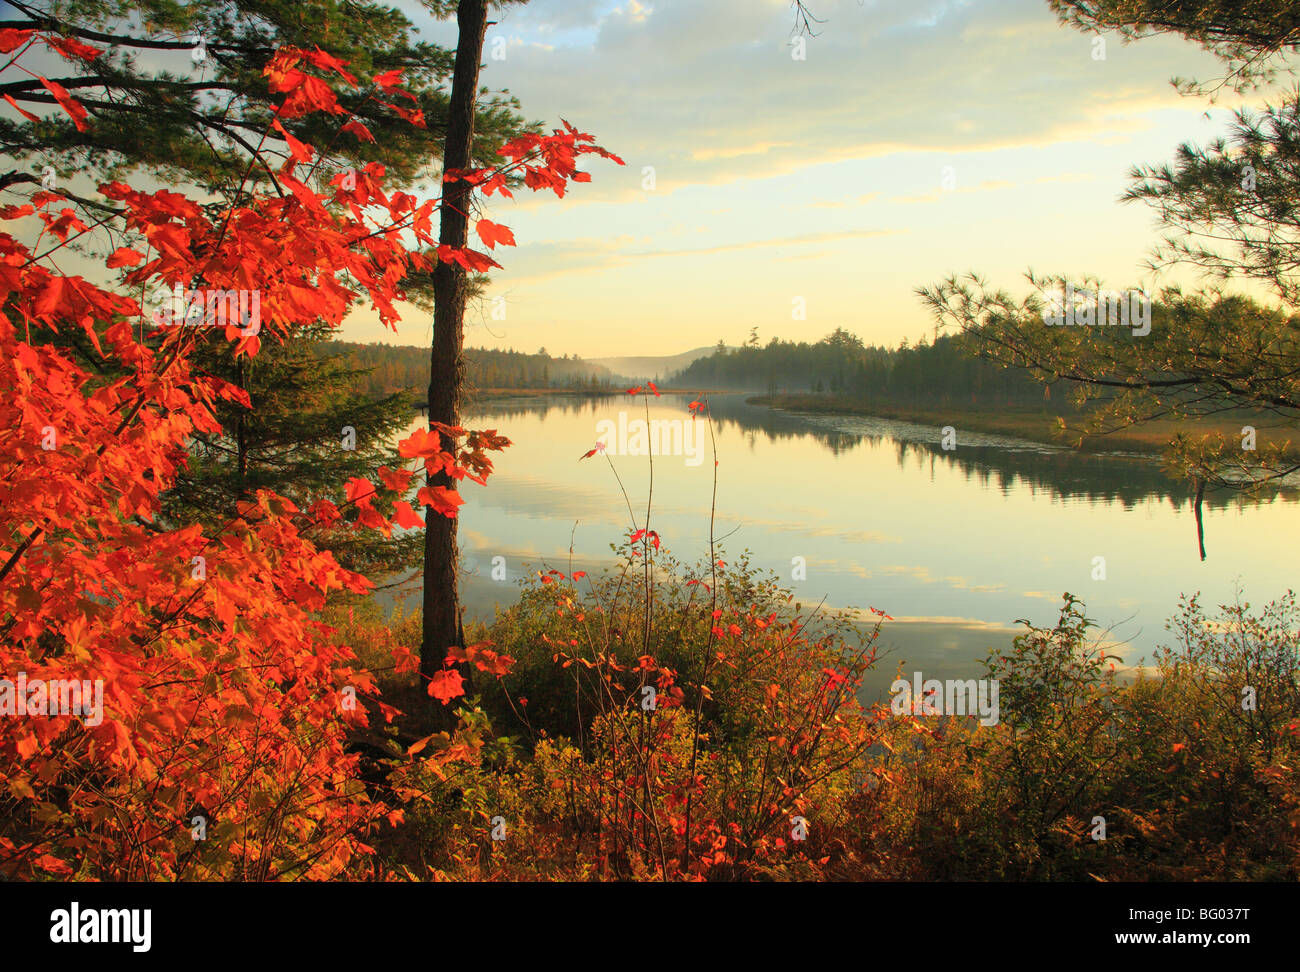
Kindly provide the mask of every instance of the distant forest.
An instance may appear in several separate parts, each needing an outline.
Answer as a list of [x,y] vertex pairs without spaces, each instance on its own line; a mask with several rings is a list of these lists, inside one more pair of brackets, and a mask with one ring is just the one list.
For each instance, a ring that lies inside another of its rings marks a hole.
[[[932,343],[924,339],[911,347],[905,339],[898,349],[865,345],[859,337],[841,328],[815,343],[774,340],[761,347],[754,337],[743,347],[728,347],[720,341],[715,351],[674,374],[664,385],[694,389],[751,391],[772,394],[823,394],[861,401],[907,405],[1041,406],[1045,389],[1021,370],[1005,369],[969,354],[954,337],[944,336]],[[538,353],[472,348],[466,350],[466,382],[470,389],[571,389],[577,391],[607,391],[639,378],[617,375],[604,366],[573,356],[553,357],[541,348]],[[329,341],[317,345],[321,357],[341,356],[350,367],[368,372],[357,377],[358,390],[376,399],[403,390],[422,402],[428,387],[429,348]],[[1065,406],[1064,395],[1053,395],[1054,405]]]
[[[536,354],[507,350],[471,348],[465,350],[467,386],[472,389],[504,388],[515,389],[566,388],[576,390],[609,390],[615,383],[615,376],[605,367],[574,357],[552,357],[542,349]],[[330,341],[318,344],[318,353],[323,357],[340,356],[353,367],[370,371],[357,379],[358,390],[375,398],[407,390],[419,401],[425,400],[429,383],[430,351],[428,347],[383,345]]]
[[1021,369],[1007,369],[969,354],[954,337],[944,336],[931,343],[924,339],[911,347],[905,339],[898,349],[864,345],[859,337],[842,329],[814,343],[773,340],[761,347],[754,336],[744,347],[729,349],[720,342],[713,354],[699,359],[673,377],[672,385],[694,388],[759,391],[771,394],[830,394],[868,402],[925,405],[1035,406],[1044,402],[1044,388]]

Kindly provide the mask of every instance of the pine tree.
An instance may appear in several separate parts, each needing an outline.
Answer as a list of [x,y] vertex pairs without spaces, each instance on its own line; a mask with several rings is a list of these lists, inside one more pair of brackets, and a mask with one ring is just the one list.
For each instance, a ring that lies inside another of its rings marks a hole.
[[[94,56],[68,60],[57,80],[91,110],[81,126],[63,118],[29,121],[0,118],[0,150],[13,168],[0,172],[0,187],[38,180],[30,173],[52,164],[60,178],[59,192],[102,210],[102,202],[80,196],[72,172],[105,183],[141,170],[165,185],[213,196],[215,208],[229,205],[254,188],[277,182],[274,167],[250,159],[289,154],[291,136],[318,148],[314,171],[320,183],[373,162],[384,166],[386,187],[403,188],[439,172],[454,52],[416,39],[411,22],[396,8],[338,0],[313,1],[191,0],[178,3],[136,0],[100,5],[45,2],[11,3],[19,17],[5,20],[5,28],[50,30],[98,50]],[[257,487],[270,487],[298,502],[331,486],[336,491],[352,469],[405,463],[384,443],[413,418],[409,397],[372,395],[376,381],[319,352],[327,334],[310,327],[291,331],[279,342],[266,339],[254,365],[236,363],[225,340],[212,340],[201,354],[205,366],[252,393],[252,409],[222,403],[223,435],[195,441],[194,459],[165,507],[173,517],[210,521]],[[278,47],[328,50],[341,66],[320,72],[320,78],[361,125],[337,138],[322,114],[282,112],[261,148],[254,146],[282,98],[264,75]],[[525,129],[513,98],[482,95],[475,100],[470,162],[494,165],[496,146]],[[319,539],[354,570],[394,568],[416,562],[410,539],[370,537],[362,541],[341,529]],[[2,94],[32,106],[54,103],[38,78],[1,85]],[[402,283],[415,306],[431,307],[431,275],[413,271]],[[356,429],[356,451],[341,448],[343,427]],[[449,16],[455,5],[433,0],[428,4],[437,16]],[[475,275],[466,282],[467,294],[479,292],[486,279]],[[75,347],[89,361],[102,365],[89,347]],[[363,80],[359,89],[344,80],[344,72]]]
[[[266,342],[255,359],[231,357],[228,342],[220,334],[205,343],[195,357],[209,372],[248,391],[253,408],[221,401],[215,410],[224,430],[219,436],[197,435],[192,439],[192,458],[165,502],[165,512],[177,521],[216,525],[233,516],[237,500],[253,496],[259,488],[271,488],[305,508],[321,498],[338,499],[339,486],[353,476],[370,477],[379,465],[404,466],[392,444],[415,416],[411,394],[404,391],[372,398],[361,386],[371,373],[326,344],[331,332],[320,326],[304,330],[285,343]],[[357,510],[345,506],[344,522],[334,529],[312,535],[317,545],[331,550],[346,567],[371,576],[391,574],[415,567],[421,557],[418,532],[386,538],[376,531],[349,529]],[[376,508],[389,516],[394,495],[376,501]]]

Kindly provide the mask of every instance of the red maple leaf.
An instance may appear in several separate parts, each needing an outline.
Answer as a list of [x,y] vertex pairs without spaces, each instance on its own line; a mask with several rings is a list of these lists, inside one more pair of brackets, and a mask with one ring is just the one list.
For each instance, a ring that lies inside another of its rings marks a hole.
[[30,29],[22,29],[6,28],[0,30],[0,53],[10,53],[19,47],[29,39],[34,31]]
[[351,477],[345,485],[346,497],[349,502],[361,504],[368,504],[377,495],[377,491],[373,483],[368,480],[358,477]]
[[286,130],[277,118],[272,123],[272,127],[282,135],[288,145],[292,158],[299,162],[310,163],[315,153],[312,147],[302,142]]
[[512,231],[506,226],[481,218],[476,225],[476,232],[480,238],[490,249],[494,249],[498,242],[512,246],[516,245]]
[[115,269],[125,266],[136,266],[144,260],[144,256],[135,250],[126,247],[116,249],[106,262],[106,266],[111,269]]
[[76,39],[47,34],[42,36],[42,40],[69,60],[94,61],[103,51],[95,48]]
[[344,115],[344,110],[331,88],[321,79],[296,69],[289,69],[279,81],[273,81],[270,87],[272,92],[287,93],[286,101],[277,109],[277,115],[282,118],[293,118],[317,111]]
[[3,95],[4,100],[17,110],[22,116],[31,121],[39,121],[39,116],[27,111],[20,106],[8,93]]
[[318,45],[315,51],[303,52],[303,56],[316,67],[334,71],[350,84],[354,86],[357,82],[356,77],[344,69],[351,62],[343,61],[321,50]]
[[464,500],[457,491],[440,485],[423,487],[417,492],[416,501],[424,506],[430,507],[443,516],[456,517],[459,506],[463,504]]
[[42,76],[38,79],[44,87],[51,92],[57,102],[72,119],[78,131],[84,131],[87,127],[84,122],[88,114],[86,109],[72,98],[63,86],[57,82],[49,80]]
[[464,694],[463,679],[459,672],[452,669],[443,669],[431,677],[427,692],[431,696],[438,699],[445,705]]
[[394,90],[401,80],[402,68],[396,68],[374,76],[372,81],[382,89],[386,91],[390,91]]
[[424,428],[417,428],[406,438],[398,442],[399,453],[403,458],[430,457],[438,455],[442,452],[441,436]]
[[392,491],[400,493],[407,489],[414,475],[413,471],[405,469],[394,470],[386,466],[380,466],[377,471],[386,488]]
[[393,505],[394,513],[393,523],[401,528],[412,529],[425,526],[424,521],[415,513],[410,504],[404,501],[394,501]]
[[342,126],[341,131],[349,133],[366,142],[374,143],[376,139],[366,126],[356,120],[352,120]]

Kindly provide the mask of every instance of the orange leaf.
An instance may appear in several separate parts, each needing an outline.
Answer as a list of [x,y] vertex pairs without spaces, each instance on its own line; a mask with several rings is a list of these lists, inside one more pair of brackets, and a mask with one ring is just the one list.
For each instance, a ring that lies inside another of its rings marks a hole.
[[51,81],[42,76],[39,80],[45,88],[51,92],[55,99],[73,120],[74,124],[79,131],[83,131],[87,128],[84,121],[88,114],[85,108],[73,99],[63,87],[57,82]]
[[458,492],[443,486],[426,486],[418,490],[416,498],[417,502],[424,506],[431,507],[438,513],[445,516],[452,517],[457,514],[458,507],[465,502]]
[[355,120],[353,120],[342,126],[341,131],[351,133],[359,139],[366,142],[374,143],[376,139],[366,126]]
[[135,250],[126,247],[116,249],[106,262],[106,266],[111,269],[119,268],[125,266],[136,266],[144,260],[144,256]]
[[448,704],[451,700],[464,694],[462,676],[453,669],[438,671],[430,680],[428,691],[429,695],[440,700],[444,705]]
[[424,526],[424,521],[415,513],[410,504],[404,501],[395,501],[393,505],[394,513],[393,523],[399,527],[412,529]]
[[489,248],[494,249],[498,242],[512,246],[516,245],[512,231],[506,226],[481,218],[477,223],[476,230],[480,238]]
[[417,428],[405,439],[399,442],[399,454],[404,458],[413,458],[417,457],[430,458],[438,455],[442,450],[440,436],[424,428]]
[[8,94],[3,95],[4,100],[17,110],[21,115],[31,121],[39,121],[39,116],[25,110]]
[[289,133],[278,120],[273,120],[273,128],[283,136],[289,148],[291,155],[297,162],[310,163],[315,153],[312,147],[302,142]]
[[74,38],[67,38],[55,35],[43,35],[42,39],[51,47],[70,60],[92,61],[101,54],[101,50],[85,44]]
[[0,30],[0,53],[9,53],[16,49],[28,40],[34,31],[27,29],[19,29],[8,28]]

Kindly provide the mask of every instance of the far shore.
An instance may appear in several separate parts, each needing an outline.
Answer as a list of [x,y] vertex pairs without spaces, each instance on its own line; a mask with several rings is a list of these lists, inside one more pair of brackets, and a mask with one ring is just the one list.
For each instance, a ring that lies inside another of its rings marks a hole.
[[[1033,410],[905,407],[878,403],[866,403],[837,396],[809,394],[767,394],[748,397],[747,403],[790,411],[871,416],[939,427],[947,425],[978,432],[1012,436],[1036,442],[1066,447],[1075,447],[1079,432],[1060,434],[1057,413],[1042,409]],[[1082,452],[1104,452],[1123,451],[1158,456],[1176,432],[1219,433],[1229,439],[1241,437],[1243,424],[1255,424],[1258,444],[1292,438],[1288,430],[1268,426],[1268,417],[1253,419],[1221,419],[1200,421],[1194,425],[1163,420],[1150,422],[1103,435],[1087,436],[1076,446]],[[1079,415],[1062,415],[1068,425],[1079,422]],[[1288,454],[1300,456],[1300,447],[1293,441]]]
[[[900,406],[886,403],[867,402],[830,394],[749,394],[744,400],[749,404],[792,412],[868,416],[942,428],[945,424],[976,432],[1009,436],[1089,453],[1128,452],[1158,458],[1175,432],[1220,433],[1227,439],[1240,438],[1243,425],[1255,425],[1260,447],[1271,441],[1292,440],[1286,455],[1300,460],[1300,429],[1293,430],[1277,426],[1275,417],[1205,419],[1194,424],[1158,420],[1103,435],[1083,436],[1073,427],[1081,416],[1040,409]],[[466,392],[466,404],[513,398],[574,398],[595,399],[626,396],[630,389],[621,385],[601,389],[545,388],[479,388]],[[730,390],[685,389],[657,387],[663,397],[699,397],[714,394],[746,394]],[[1064,418],[1070,430],[1062,436],[1058,419]],[[416,408],[423,412],[427,403],[415,402]],[[641,383],[642,394],[651,394],[645,383]]]
[[[532,397],[541,398],[601,398],[627,396],[630,390],[626,387],[620,385],[615,387],[596,389],[582,389],[555,387],[549,388],[483,388],[467,390],[464,395],[467,402],[495,400],[499,399]],[[661,396],[696,396],[708,393],[702,390],[657,388]],[[413,405],[420,411],[426,410],[427,402],[417,400]],[[642,391],[646,394],[654,394],[642,384]]]

